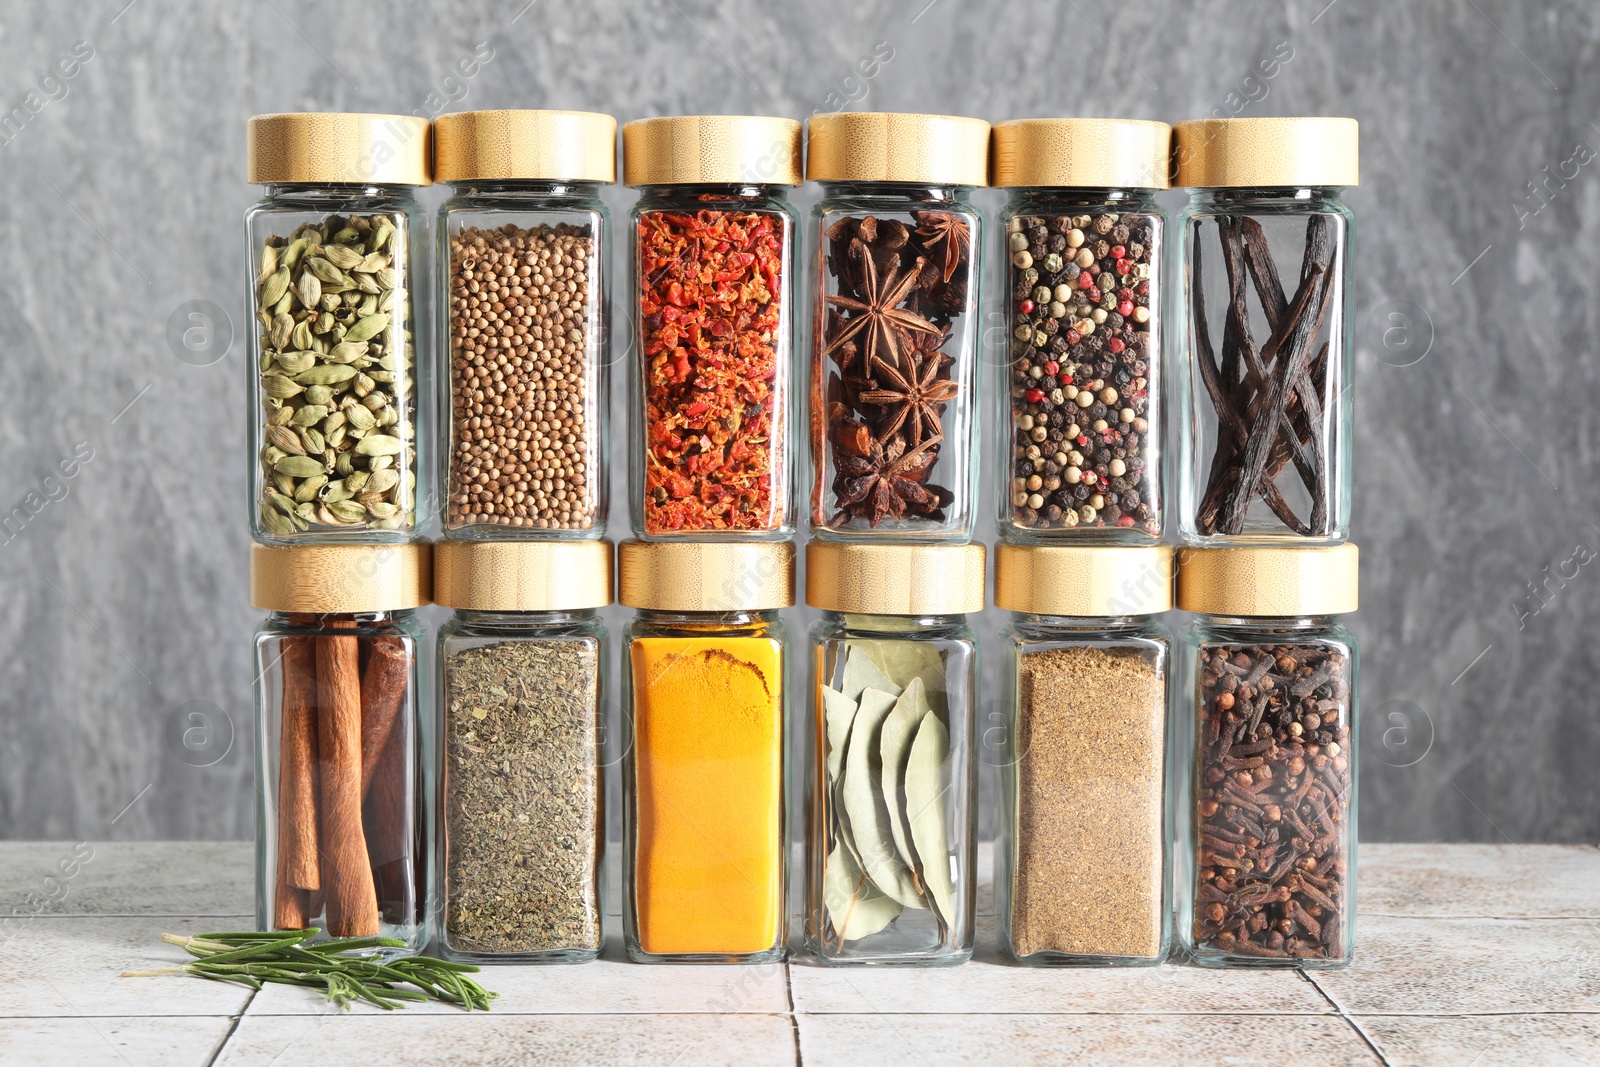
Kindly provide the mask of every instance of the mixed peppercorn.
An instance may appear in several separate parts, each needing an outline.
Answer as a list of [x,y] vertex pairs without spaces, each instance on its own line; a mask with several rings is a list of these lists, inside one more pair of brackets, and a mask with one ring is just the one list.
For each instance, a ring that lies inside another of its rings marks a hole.
[[1024,216],[1011,220],[1008,235],[1012,324],[1010,392],[1013,432],[1009,497],[1014,525],[1041,530],[1086,526],[1120,528],[1159,536],[1158,457],[1153,447],[1150,403],[1159,368],[1152,330],[1156,317],[1158,220],[1152,216],[1106,212],[1076,215]]
[[647,534],[778,529],[787,523],[787,486],[783,399],[787,386],[782,287],[788,228],[782,215],[744,211],[702,210],[690,213],[660,211],[643,213],[638,221],[639,291],[645,414],[644,526]]

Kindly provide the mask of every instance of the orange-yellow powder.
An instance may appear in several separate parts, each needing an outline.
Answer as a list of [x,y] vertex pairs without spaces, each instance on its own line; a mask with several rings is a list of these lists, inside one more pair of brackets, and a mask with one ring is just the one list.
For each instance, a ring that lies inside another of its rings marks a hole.
[[640,948],[651,954],[747,954],[777,946],[783,925],[782,654],[778,641],[764,637],[642,637],[631,642],[636,742],[636,900]]

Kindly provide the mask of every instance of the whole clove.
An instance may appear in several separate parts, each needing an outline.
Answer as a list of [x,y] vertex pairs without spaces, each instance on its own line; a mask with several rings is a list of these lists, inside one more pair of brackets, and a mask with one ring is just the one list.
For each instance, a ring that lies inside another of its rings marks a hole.
[[1193,944],[1196,952],[1268,959],[1337,961],[1346,958],[1351,881],[1349,816],[1352,799],[1349,657],[1342,645],[1214,645],[1202,651],[1195,793]]

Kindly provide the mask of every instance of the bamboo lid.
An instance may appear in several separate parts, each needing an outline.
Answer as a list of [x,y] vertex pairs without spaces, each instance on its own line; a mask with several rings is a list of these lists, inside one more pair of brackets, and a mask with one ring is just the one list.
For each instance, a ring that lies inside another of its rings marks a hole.
[[853,544],[813,541],[807,545],[806,602],[809,606],[835,612],[913,616],[975,613],[984,609],[986,552],[982,544],[953,545]]
[[994,125],[991,151],[992,185],[1000,187],[1109,188],[1168,189],[1171,151],[1171,126],[1162,122],[1120,119],[1038,118],[1007,121]]
[[678,612],[758,611],[788,607],[794,604],[795,550],[791,542],[651,542],[629,540],[618,545],[619,602],[631,608]]
[[514,612],[576,610],[601,607],[612,603],[614,546],[606,540],[585,541],[514,541],[440,542],[434,545],[433,603],[455,609]]
[[586,112],[550,110],[485,110],[444,115],[434,121],[433,178],[440,182],[517,179],[614,182],[616,178],[616,119],[609,115]]
[[808,122],[807,179],[820,181],[905,182],[984,187],[988,180],[989,123],[980,119],[937,115],[876,112],[842,112],[813,115]]
[[1267,187],[1354,186],[1358,185],[1359,127],[1355,119],[1332,117],[1206,119],[1178,123],[1173,129],[1173,187]]
[[997,549],[995,603],[1001,609],[1035,614],[1085,617],[1157,614],[1173,608],[1173,550],[1171,546],[1025,546],[1002,543]]
[[325,614],[348,614],[411,609],[430,603],[432,546],[427,541],[396,545],[328,544],[275,547],[251,544],[251,603],[259,609],[279,612]]
[[284,113],[252,116],[247,125],[247,181],[254,184],[277,183],[351,183],[429,186],[430,182],[431,142],[429,122],[412,116],[347,113]]
[[1359,551],[1353,542],[1327,547],[1257,546],[1221,548],[1186,548],[1179,552],[1177,576],[1177,604],[1181,610],[1205,614],[1250,617],[1283,617],[1342,614],[1357,610]]
[[672,116],[631,121],[623,126],[624,181],[627,185],[752,183],[796,186],[802,182],[800,123],[793,119],[751,116]]

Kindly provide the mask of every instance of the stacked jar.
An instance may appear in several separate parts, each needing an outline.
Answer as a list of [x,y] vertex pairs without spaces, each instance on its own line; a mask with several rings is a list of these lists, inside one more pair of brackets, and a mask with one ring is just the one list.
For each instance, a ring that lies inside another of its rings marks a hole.
[[751,116],[683,116],[631,121],[623,129],[625,181],[641,191],[632,215],[632,314],[638,343],[630,374],[630,503],[635,537],[619,547],[620,600],[639,612],[626,634],[626,758],[624,776],[624,917],[626,950],[635,961],[761,962],[787,954],[785,768],[788,636],[777,612],[793,604],[795,551],[793,338],[797,219],[786,192],[801,181],[799,122]]
[[252,426],[251,531],[257,541],[272,544],[345,541],[404,542],[421,532],[416,502],[428,499],[426,359],[418,357],[417,341],[428,336],[420,257],[426,257],[426,218],[413,189],[430,183],[430,129],[427,121],[401,116],[311,113],[255,116],[248,126],[248,181],[266,186],[266,195],[246,213],[249,289]]
[[1012,191],[1001,217],[1006,265],[1006,345],[996,424],[1003,428],[999,525],[1004,538],[1026,542],[1159,541],[1163,533],[1161,284],[1166,225],[1153,193],[1168,186],[1170,126],[1148,121],[1060,118],[1002,122],[993,129],[993,184]]
[[434,940],[446,957],[484,962],[593,960],[601,948],[603,929],[602,861],[605,840],[603,683],[606,665],[604,630],[595,610],[612,602],[612,545],[607,542],[446,542],[435,546],[434,601],[456,612],[439,634],[439,700],[434,771],[438,796],[433,864]]
[[1339,617],[1357,608],[1358,549],[1350,543],[1329,547],[1250,546],[1186,550],[1178,575],[1178,606],[1199,616],[1184,640],[1179,712],[1190,759],[1185,760],[1186,803],[1182,806],[1179,855],[1182,941],[1192,960],[1203,965],[1338,967],[1351,961],[1355,916],[1357,646]]
[[1167,717],[1170,635],[1155,615],[1172,608],[1172,550],[1165,546],[1058,546],[1002,544],[997,551],[995,603],[1013,615],[1003,638],[1009,650],[997,762],[1001,772],[1001,801],[995,886],[1002,943],[1013,958],[1025,964],[1154,964],[1165,958],[1169,946]]
[[442,382],[441,541],[437,551],[436,599],[457,613],[440,631],[436,825],[433,836],[433,928],[441,951],[449,957],[484,962],[578,962],[595,959],[604,937],[601,879],[605,831],[603,733],[604,630],[594,612],[611,601],[613,548],[603,537],[607,522],[610,219],[599,190],[616,179],[616,122],[610,115],[517,109],[444,115],[435,122],[435,177],[453,189],[439,213]]
[[422,299],[427,221],[413,190],[430,182],[430,126],[423,120],[395,115],[282,114],[253,117],[248,126],[248,179],[267,191],[245,216],[250,307],[251,449],[252,603],[269,612],[256,641],[257,920],[261,929],[319,929],[323,937],[395,937],[397,951],[418,951],[425,940],[423,863],[426,781],[422,769],[418,644],[424,631],[412,613],[430,597],[430,547],[419,541],[428,486],[427,301]]
[[1352,217],[1341,192],[1358,181],[1358,126],[1345,118],[1258,118],[1184,122],[1174,128],[1175,185],[1193,190],[1181,217],[1186,341],[1180,447],[1180,528],[1187,543],[1271,542],[1334,545],[1349,535],[1352,307],[1350,302]]
[[810,729],[807,786],[807,943],[814,956],[825,963],[951,964],[964,962],[972,953],[975,914],[977,795],[973,737],[977,686],[977,644],[965,617],[984,608],[985,552],[982,545],[847,544],[813,541],[807,551],[807,604],[824,612],[811,634],[813,675],[818,694]]
[[625,635],[627,734],[625,739],[623,912],[627,955],[639,962],[764,962],[782,959],[787,949],[785,760],[787,634],[777,611],[794,603],[794,550],[789,542],[625,542],[619,547],[620,602],[639,611]]
[[610,251],[610,215],[598,196],[601,186],[615,181],[616,122],[610,115],[556,111],[479,111],[441,116],[435,123],[435,179],[453,187],[439,214],[442,324],[439,343],[448,365],[444,373],[442,492],[441,520],[445,537],[453,539],[600,539],[606,528],[609,334],[607,327]]
[[633,121],[623,127],[625,181],[641,190],[633,213],[633,313],[638,352],[632,362],[630,408],[631,509],[634,535],[649,540],[787,539],[794,533],[792,348],[796,218],[786,191],[800,182],[799,124],[793,120],[744,116],[684,116]]
[[269,613],[256,638],[257,923],[261,929],[299,930],[314,926],[330,937],[391,936],[413,951],[423,947],[426,927],[422,906],[425,794],[419,738],[418,650],[424,631],[414,609],[428,602],[430,554],[427,544],[257,546],[251,548],[251,595],[254,606]]
[[810,386],[812,481],[811,529],[818,538],[835,540],[902,539],[966,543],[974,534],[976,488],[981,217],[969,201],[970,190],[987,182],[989,124],[977,119],[917,114],[833,113],[810,118],[806,174],[824,190],[813,215],[816,247]]

